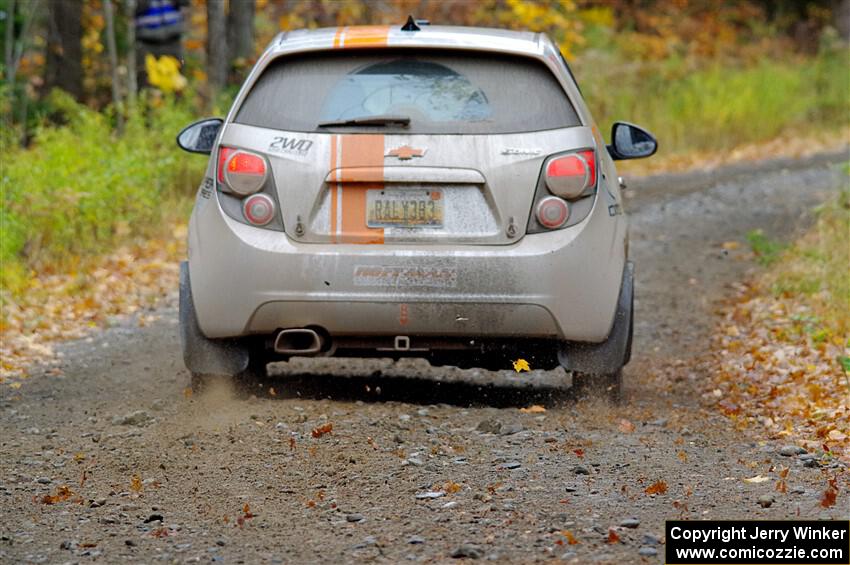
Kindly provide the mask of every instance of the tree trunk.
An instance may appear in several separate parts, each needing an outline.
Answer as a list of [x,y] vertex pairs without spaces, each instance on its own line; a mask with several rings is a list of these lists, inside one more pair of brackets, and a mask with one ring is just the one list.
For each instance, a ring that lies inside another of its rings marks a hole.
[[127,62],[128,84],[128,102],[131,110],[135,107],[136,95],[138,90],[137,77],[136,43],[135,28],[135,22],[136,0],[125,0],[125,15],[127,22]]
[[841,37],[844,41],[850,41],[850,0],[838,0],[833,10],[834,20],[835,26]]
[[83,98],[82,48],[81,44],[82,32],[82,0],[52,0],[48,5],[49,16],[48,21],[48,36],[45,83],[46,90],[57,87],[69,92],[78,101]]
[[228,54],[225,7],[224,0],[207,0],[207,72],[211,101],[226,83],[228,66]]
[[15,4],[15,0],[9,0],[7,4],[5,27],[4,61],[6,77],[11,93],[14,89],[15,75],[13,68],[14,58],[14,46]]
[[106,37],[108,56],[110,66],[111,78],[111,86],[113,107],[116,115],[116,124],[119,135],[123,133],[124,120],[123,109],[121,98],[118,71],[118,64],[116,43],[115,36],[115,26],[112,5],[112,0],[103,0],[103,10],[106,27]]
[[227,20],[227,32],[229,52],[229,65],[234,71],[231,81],[235,83],[240,83],[254,54],[254,28],[255,0],[231,0]]

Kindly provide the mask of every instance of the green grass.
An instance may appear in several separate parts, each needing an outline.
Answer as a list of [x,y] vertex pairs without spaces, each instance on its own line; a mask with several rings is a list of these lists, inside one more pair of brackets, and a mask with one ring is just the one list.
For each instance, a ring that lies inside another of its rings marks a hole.
[[782,60],[763,60],[752,66],[738,66],[718,63],[692,68],[690,63],[674,60],[651,63],[617,63],[601,53],[597,59],[592,54],[574,65],[585,97],[598,123],[606,128],[615,120],[631,121],[647,128],[659,138],[661,153],[685,153],[691,151],[722,151],[744,144],[770,140],[785,131],[812,128],[837,129],[850,123],[850,75],[847,71],[847,61],[850,54],[845,48],[834,48],[808,59],[790,57]]
[[778,260],[785,246],[768,238],[760,228],[747,233],[746,237],[759,263],[764,266],[769,266]]
[[[773,254],[768,280],[774,293],[795,299],[813,305],[815,316],[806,322],[811,326],[810,331],[815,341],[824,341],[829,335],[850,337],[850,277],[848,273],[850,262],[850,185],[848,181],[838,195],[816,210],[816,223],[806,235],[784,251]],[[772,253],[775,249],[775,244],[767,244]]]
[[135,237],[152,235],[177,214],[185,214],[202,172],[205,160],[188,157],[177,148],[174,139],[181,128],[196,118],[188,105],[166,101],[129,118],[124,136],[115,136],[108,116],[78,104],[59,92],[53,94],[52,107],[67,120],[67,125],[46,127],[37,132],[35,142],[30,149],[5,148],[0,183],[0,261],[2,265],[0,289],[14,293],[25,288],[33,270],[58,269],[75,264],[82,258],[103,253]]

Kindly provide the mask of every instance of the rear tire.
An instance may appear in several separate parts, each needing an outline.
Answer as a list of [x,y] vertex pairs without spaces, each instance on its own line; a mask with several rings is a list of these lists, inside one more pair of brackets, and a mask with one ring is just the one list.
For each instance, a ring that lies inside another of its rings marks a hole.
[[268,359],[260,352],[252,352],[249,361],[247,368],[235,375],[191,373],[191,387],[194,392],[202,392],[218,383],[223,383],[228,385],[233,384],[239,389],[249,391],[254,388],[268,377],[267,365]]

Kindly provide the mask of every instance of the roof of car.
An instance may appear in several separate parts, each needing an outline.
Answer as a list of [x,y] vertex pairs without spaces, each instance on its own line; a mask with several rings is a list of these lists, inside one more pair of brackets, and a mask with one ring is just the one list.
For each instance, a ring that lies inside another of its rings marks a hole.
[[288,52],[354,48],[395,47],[454,48],[502,52],[508,52],[541,56],[550,42],[544,35],[533,32],[474,27],[421,25],[419,31],[405,31],[398,25],[348,26],[310,30],[302,29],[279,33],[269,46],[266,53],[272,56]]

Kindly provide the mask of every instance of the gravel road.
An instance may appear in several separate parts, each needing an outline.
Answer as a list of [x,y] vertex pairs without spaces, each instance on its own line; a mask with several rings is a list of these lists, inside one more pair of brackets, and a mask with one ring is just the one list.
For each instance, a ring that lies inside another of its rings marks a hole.
[[[0,396],[0,563],[199,562],[261,563],[454,561],[452,557],[510,562],[557,561],[620,563],[662,563],[664,519],[847,518],[848,478],[841,468],[812,466],[804,456],[780,454],[787,442],[758,437],[755,430],[740,430],[702,403],[706,377],[691,360],[706,347],[717,301],[754,266],[747,258],[744,235],[755,228],[786,239],[806,224],[808,211],[844,182],[836,168],[814,161],[807,167],[768,171],[668,192],[631,188],[627,202],[632,222],[631,255],[637,265],[635,354],[626,372],[626,400],[619,406],[571,397],[569,376],[559,371],[516,374],[430,367],[426,362],[301,361],[273,366],[271,380],[234,393],[226,384],[191,395],[179,352],[174,296],[155,323],[141,328],[129,321],[62,347],[64,377],[33,376],[18,391],[5,387]],[[817,503],[829,477],[839,475],[839,504],[825,510]],[[779,466],[790,467],[787,494],[773,491]],[[667,492],[647,495],[646,489],[661,480]],[[739,250],[723,251],[726,241],[743,242]],[[312,431],[332,425],[332,432],[316,438]],[[758,475],[771,478],[758,484],[741,480]],[[536,403],[546,411],[520,411]],[[612,528],[620,542],[606,543]]]

